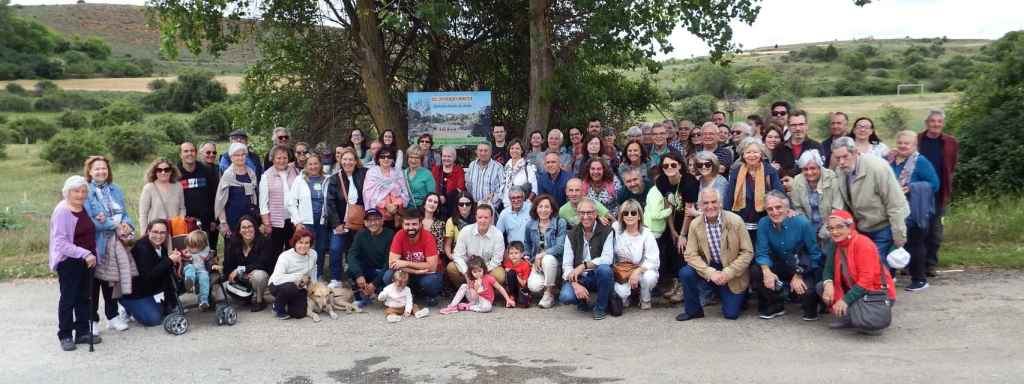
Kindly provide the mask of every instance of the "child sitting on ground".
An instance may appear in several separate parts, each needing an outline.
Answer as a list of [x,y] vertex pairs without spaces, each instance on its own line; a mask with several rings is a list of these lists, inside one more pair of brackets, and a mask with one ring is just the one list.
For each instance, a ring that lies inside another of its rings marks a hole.
[[194,230],[187,235],[186,242],[186,250],[185,254],[186,264],[183,269],[183,273],[186,289],[186,291],[192,291],[193,287],[198,286],[197,298],[200,310],[207,310],[210,306],[209,302],[210,282],[209,272],[206,268],[206,264],[210,256],[210,251],[208,239],[206,232],[199,230]]
[[509,294],[516,299],[516,303],[523,308],[529,307],[530,295],[527,284],[532,268],[529,262],[523,256],[525,247],[523,243],[519,241],[514,241],[509,244],[507,251],[507,258],[503,261],[502,266],[506,272],[506,289]]
[[[495,295],[495,289],[499,291],[506,301],[506,307],[510,308],[515,306],[515,300],[509,296],[505,289],[497,282],[495,278],[486,272],[486,263],[478,256],[472,256],[467,263],[467,270],[466,283],[462,284],[448,307],[441,310],[441,314],[449,314],[461,311],[469,311],[485,313],[491,311]],[[464,298],[467,302],[463,303]]]
[[392,283],[388,285],[379,293],[378,298],[385,306],[385,310],[386,320],[391,323],[400,322],[403,317],[407,317],[414,314],[415,318],[421,318],[426,317],[429,313],[429,308],[421,308],[413,302],[413,297],[411,289],[407,285],[409,277],[407,272],[400,270],[394,272],[392,279]]

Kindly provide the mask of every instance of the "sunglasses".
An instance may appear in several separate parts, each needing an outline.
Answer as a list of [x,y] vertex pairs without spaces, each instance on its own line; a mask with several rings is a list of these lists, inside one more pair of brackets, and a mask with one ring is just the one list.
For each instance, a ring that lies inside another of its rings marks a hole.
[[662,169],[674,169],[679,167],[679,164],[677,163],[666,163],[662,165]]
[[392,156],[389,154],[383,154],[385,155],[380,155],[379,158],[381,160],[388,160],[392,159]]
[[458,205],[460,207],[469,207],[473,204],[470,202],[459,202]]
[[736,130],[735,130],[731,132],[734,135],[738,135],[742,134],[742,131]]
[[210,155],[216,154],[216,152],[214,151],[204,151],[203,154]]
[[639,216],[639,211],[633,210],[629,210],[631,211],[624,211],[623,214],[624,217]]
[[700,168],[713,168],[714,164],[711,162],[703,162],[699,164]]
[[304,155],[308,153],[307,151],[295,151],[295,154],[298,155]]
[[278,140],[285,140],[289,139],[289,136],[287,135],[280,135],[282,136],[278,136]]
[[782,111],[772,111],[771,114],[773,116],[783,116],[788,115],[788,112]]
[[161,167],[157,168],[155,170],[156,173],[171,173],[171,168]]
[[421,144],[432,144],[432,141],[424,140],[418,142]]

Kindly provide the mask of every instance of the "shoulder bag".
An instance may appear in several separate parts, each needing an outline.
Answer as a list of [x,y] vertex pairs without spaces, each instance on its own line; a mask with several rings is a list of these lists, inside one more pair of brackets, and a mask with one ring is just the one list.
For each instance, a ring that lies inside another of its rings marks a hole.
[[339,187],[346,205],[346,210],[344,220],[345,227],[351,231],[357,231],[364,228],[365,212],[364,207],[361,205],[349,203],[349,200],[347,190],[349,186],[342,177],[344,171],[340,171],[337,176],[339,180]]
[[[851,323],[855,327],[865,330],[879,330],[887,328],[891,323],[891,306],[892,302],[888,296],[888,289],[884,274],[886,268],[879,258],[880,271],[881,289],[867,292],[864,296],[850,305],[848,311]],[[847,257],[845,249],[840,249],[842,258],[840,266],[841,272],[849,287],[853,287],[853,281],[849,274],[847,267]]]

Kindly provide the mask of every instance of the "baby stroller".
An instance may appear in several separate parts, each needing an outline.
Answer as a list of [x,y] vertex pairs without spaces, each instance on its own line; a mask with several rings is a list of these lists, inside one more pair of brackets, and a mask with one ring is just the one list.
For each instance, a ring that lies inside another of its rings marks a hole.
[[[210,298],[216,315],[216,325],[220,326],[225,325],[232,326],[237,323],[237,312],[231,304],[228,293],[223,284],[223,275],[215,267],[220,265],[217,261],[217,255],[215,250],[211,250],[209,258],[206,262],[206,269],[209,273],[211,290],[216,286],[220,291],[224,299],[217,302],[212,294]],[[180,295],[188,292],[183,292],[184,280],[181,265],[171,269],[170,274],[173,292],[177,298],[173,311],[163,319],[163,326],[166,332],[177,336],[187,333],[190,327],[190,322],[185,315],[185,308],[180,299]],[[181,238],[180,232],[186,234],[198,227],[194,219],[190,218],[171,218],[172,246],[176,249],[184,249],[183,242],[176,240]]]

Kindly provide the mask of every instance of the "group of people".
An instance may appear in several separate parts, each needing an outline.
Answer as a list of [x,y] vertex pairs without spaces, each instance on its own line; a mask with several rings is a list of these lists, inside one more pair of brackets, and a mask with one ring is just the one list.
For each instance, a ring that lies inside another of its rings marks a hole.
[[[181,143],[178,162],[159,158],[147,169],[136,221],[127,214],[124,193],[113,181],[112,163],[99,155],[88,158],[82,175],[68,178],[51,221],[50,266],[58,275],[61,290],[58,337],[66,350],[99,334],[98,298],[102,292],[108,329],[125,330],[128,317],[143,325],[156,325],[178,299],[170,279],[180,278],[197,293],[201,310],[210,307],[210,284],[223,283],[228,292],[261,312],[271,296],[277,318],[303,318],[309,282],[323,281],[331,288],[350,286],[360,307],[380,300],[389,321],[426,316],[446,293],[453,298],[439,313],[489,312],[498,300],[508,307],[575,305],[596,319],[619,315],[632,304],[646,311],[655,301],[684,302],[680,322],[703,317],[705,306],[720,305],[724,318],[738,319],[753,294],[761,319],[783,316],[786,302],[800,302],[803,320],[816,320],[828,310],[835,315],[834,327],[851,327],[848,307],[871,292],[884,291],[894,301],[893,273],[902,267],[886,260],[892,249],[904,248],[910,253],[908,292],[925,289],[936,265],[945,208],[949,202],[958,150],[957,140],[944,132],[944,115],[938,109],[927,114],[924,132],[899,132],[891,149],[879,141],[870,118],[857,118],[851,132],[846,113],[831,113],[830,136],[821,143],[807,136],[808,114],[777,101],[766,118],[754,115],[728,126],[725,113],[715,111],[702,126],[670,120],[628,128],[623,146],[615,132],[593,118],[585,129],[569,128],[567,143],[560,129],[530,132],[528,143],[508,138],[507,126],[495,123],[492,140],[476,145],[475,158],[463,169],[453,146],[434,150],[431,134],[421,134],[409,148],[398,149],[393,131],[385,131],[373,142],[358,128],[327,157],[302,142],[291,145],[285,128],[273,130],[273,147],[264,159],[250,152],[245,132],[233,131],[227,151],[218,158],[215,144]],[[196,228],[188,233],[172,233],[181,218],[195,218]],[[223,255],[216,255],[220,236],[225,238]],[[172,246],[171,235],[186,239],[180,246]],[[136,225],[145,227],[136,240]]]

